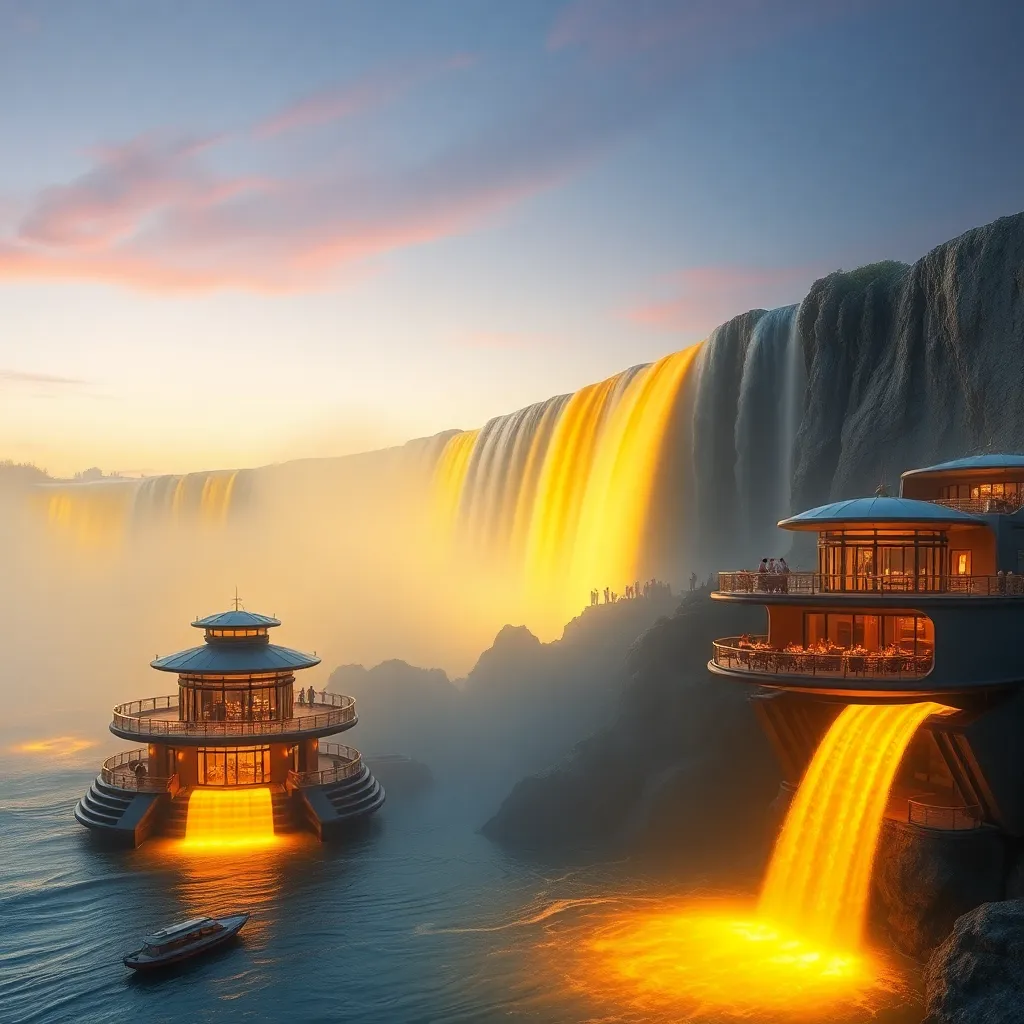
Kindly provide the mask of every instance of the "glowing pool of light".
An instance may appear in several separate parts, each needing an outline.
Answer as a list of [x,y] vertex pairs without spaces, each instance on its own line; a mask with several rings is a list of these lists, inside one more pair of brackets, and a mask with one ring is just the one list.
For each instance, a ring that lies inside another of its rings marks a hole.
[[755,905],[709,899],[659,901],[656,906],[608,906],[587,912],[569,926],[550,930],[538,952],[577,994],[593,1005],[593,1018],[640,1022],[751,1020],[792,1022],[861,1021],[886,1009],[904,1005],[911,993],[900,972],[869,951],[853,953],[818,947],[758,916]]

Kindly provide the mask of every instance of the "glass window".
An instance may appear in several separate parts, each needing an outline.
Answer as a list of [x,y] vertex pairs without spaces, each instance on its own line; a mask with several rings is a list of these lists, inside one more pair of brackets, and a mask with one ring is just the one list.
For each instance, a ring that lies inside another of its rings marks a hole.
[[956,576],[971,576],[971,552],[968,550],[954,550],[951,554],[951,558],[952,574]]
[[805,647],[812,647],[823,641],[826,637],[825,622],[825,615],[822,613],[805,613]]
[[260,746],[258,747],[224,748],[199,748],[199,780],[201,785],[249,785],[266,783],[270,778],[270,746]]

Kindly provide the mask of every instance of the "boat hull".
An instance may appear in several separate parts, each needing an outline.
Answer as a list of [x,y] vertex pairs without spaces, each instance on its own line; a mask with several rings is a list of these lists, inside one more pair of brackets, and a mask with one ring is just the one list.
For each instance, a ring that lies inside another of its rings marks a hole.
[[123,958],[124,966],[136,971],[145,972],[163,969],[203,955],[221,947],[235,939],[249,918],[249,913],[218,919],[224,926],[222,931],[206,939],[165,955],[152,957],[140,957],[138,953],[129,954]]

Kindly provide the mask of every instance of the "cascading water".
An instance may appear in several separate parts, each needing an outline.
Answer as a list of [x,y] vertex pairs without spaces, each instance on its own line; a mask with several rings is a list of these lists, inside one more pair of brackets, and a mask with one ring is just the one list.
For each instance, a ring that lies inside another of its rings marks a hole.
[[[862,944],[872,864],[891,785],[910,739],[926,718],[953,710],[930,701],[905,705],[853,705],[842,710],[815,751],[780,833],[756,908],[725,899],[645,899],[633,907],[614,907],[594,914],[595,922],[567,930],[545,955],[556,960],[558,975],[605,1008],[629,1008],[626,1019],[648,1021],[766,1019],[808,1022],[865,1020],[906,997],[898,975]],[[700,822],[694,821],[693,842],[700,842]]]
[[686,381],[697,362],[699,345],[647,365],[638,366],[579,391],[492,421],[480,431],[457,434],[450,439],[437,464],[435,506],[449,516],[447,532],[458,544],[492,563],[499,559],[526,596],[526,605],[542,630],[556,628],[580,609],[589,590],[613,584],[618,588],[658,569],[645,559],[649,510],[656,481],[665,464],[690,466],[686,438],[668,437]]
[[186,833],[181,845],[188,850],[201,852],[230,848],[245,850],[274,844],[276,837],[274,831],[271,793],[267,786],[253,787],[247,786],[239,788],[220,788],[198,787],[191,793],[187,810]]

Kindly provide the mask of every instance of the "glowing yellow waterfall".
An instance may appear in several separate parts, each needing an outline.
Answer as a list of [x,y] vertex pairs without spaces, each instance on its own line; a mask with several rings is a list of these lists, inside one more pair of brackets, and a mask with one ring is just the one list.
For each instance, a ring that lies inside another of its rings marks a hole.
[[266,846],[275,844],[271,795],[268,787],[225,788],[201,787],[194,790],[189,799],[184,848],[197,851]]
[[224,523],[230,510],[231,498],[239,471],[208,473],[204,479],[200,502],[200,517],[202,521],[212,525],[219,525]]
[[50,530],[72,542],[77,547],[87,551],[112,547],[121,541],[126,523],[130,515],[135,492],[131,483],[114,482],[42,488],[33,495],[33,500],[43,505],[47,524]]
[[903,705],[851,705],[841,712],[818,748],[793,801],[778,840],[761,895],[758,913],[765,919],[784,926],[806,940],[831,948],[854,949],[860,944],[867,908],[871,871],[881,825],[891,785],[906,748],[919,726],[932,714],[950,713],[951,709],[935,703],[925,702]]
[[458,433],[450,438],[442,452],[435,473],[435,508],[437,521],[443,529],[453,530],[456,524],[464,485],[474,447],[480,432],[479,428]]
[[561,578],[571,555],[571,545],[582,508],[590,468],[600,441],[601,427],[617,382],[615,377],[586,387],[572,395],[557,425],[544,461],[534,500],[527,554],[527,573],[531,583],[543,584]]
[[681,385],[699,350],[699,345],[666,357],[641,371],[631,382],[604,427],[602,440],[588,477],[580,520],[573,543],[573,557],[569,582],[574,598],[611,582],[617,586],[635,579],[641,572],[639,560],[656,474],[663,449],[663,440]]

